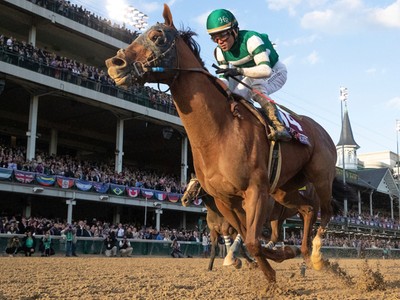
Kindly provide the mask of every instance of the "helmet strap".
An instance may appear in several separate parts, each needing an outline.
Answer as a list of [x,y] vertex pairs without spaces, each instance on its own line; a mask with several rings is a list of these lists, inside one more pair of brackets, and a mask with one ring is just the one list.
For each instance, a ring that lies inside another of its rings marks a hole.
[[238,34],[239,28],[237,27],[233,27],[231,31],[234,38],[234,40],[236,40],[238,36]]

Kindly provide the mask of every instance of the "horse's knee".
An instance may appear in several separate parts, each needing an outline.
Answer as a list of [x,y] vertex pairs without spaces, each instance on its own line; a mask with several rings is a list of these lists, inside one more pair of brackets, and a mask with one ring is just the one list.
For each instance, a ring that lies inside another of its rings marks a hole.
[[248,250],[253,257],[256,256],[260,256],[261,254],[261,248],[259,243],[246,243],[246,246]]

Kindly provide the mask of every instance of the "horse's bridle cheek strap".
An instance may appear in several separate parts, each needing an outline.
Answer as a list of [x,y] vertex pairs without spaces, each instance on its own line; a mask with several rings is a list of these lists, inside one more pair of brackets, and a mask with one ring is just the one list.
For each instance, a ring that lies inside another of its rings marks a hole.
[[[160,45],[153,41],[148,38],[148,35],[144,34],[137,38],[136,42],[142,45],[146,49],[150,50],[152,54],[147,60],[146,62],[135,62],[132,64],[133,68],[134,75],[138,75],[141,77],[147,72],[151,72],[152,67],[160,67],[166,69],[171,69],[177,67],[172,64],[177,63],[176,39],[178,36],[178,32],[169,30],[162,30],[163,34],[163,38],[160,43]],[[144,72],[137,72],[138,66],[140,65],[143,71]]]

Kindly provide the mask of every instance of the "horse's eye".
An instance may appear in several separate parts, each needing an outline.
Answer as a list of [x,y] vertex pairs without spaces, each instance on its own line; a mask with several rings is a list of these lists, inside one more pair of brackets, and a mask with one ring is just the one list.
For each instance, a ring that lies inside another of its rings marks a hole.
[[157,45],[162,45],[166,43],[166,39],[165,38],[162,30],[155,30],[150,33],[148,38]]

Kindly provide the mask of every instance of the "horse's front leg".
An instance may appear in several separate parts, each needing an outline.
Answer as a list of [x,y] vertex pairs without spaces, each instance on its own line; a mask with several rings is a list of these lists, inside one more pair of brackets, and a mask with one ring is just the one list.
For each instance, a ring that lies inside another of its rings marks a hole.
[[246,191],[245,206],[247,235],[245,241],[246,246],[250,253],[257,261],[259,267],[266,277],[269,282],[276,282],[276,273],[267,260],[262,248],[259,238],[261,235],[263,225],[269,215],[268,212],[272,211],[274,204],[274,200],[268,196],[267,192],[262,192],[257,188],[253,188]]

